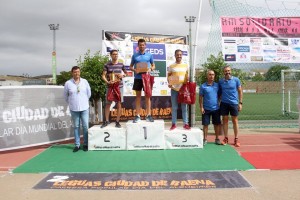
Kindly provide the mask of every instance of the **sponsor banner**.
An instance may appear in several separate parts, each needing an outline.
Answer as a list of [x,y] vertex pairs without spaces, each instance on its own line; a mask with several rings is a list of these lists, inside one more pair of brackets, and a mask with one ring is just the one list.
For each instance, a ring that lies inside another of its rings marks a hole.
[[127,40],[129,41],[136,42],[140,39],[144,39],[146,42],[155,43],[174,44],[188,45],[187,44],[187,40],[185,36],[167,35],[154,34],[140,33],[124,32],[106,31],[102,31],[104,32],[102,40],[115,41],[123,41]]
[[[119,62],[123,62],[128,72],[128,77],[124,78],[123,81],[124,86],[123,89],[124,93],[124,97],[134,97],[136,92],[132,90],[134,79],[134,73],[128,69],[131,62],[131,58],[134,52],[138,51],[137,41],[142,38],[146,40],[146,52],[151,53],[153,56],[156,69],[150,73],[155,77],[155,82],[153,87],[152,96],[152,101],[159,99],[155,97],[170,97],[170,90],[167,83],[167,68],[176,61],[174,56],[175,50],[179,49],[183,51],[182,63],[189,63],[188,47],[185,36],[163,35],[157,34],[137,33],[125,32],[103,31],[102,39],[102,53],[105,55],[109,55],[109,52],[113,49],[119,50]],[[124,115],[122,114],[121,120],[124,121],[131,119],[134,115],[127,116],[131,118],[126,118],[127,113],[132,111],[135,106],[126,107],[130,104],[123,103],[124,111]],[[164,117],[161,119],[170,119],[172,115],[163,115],[157,114],[157,116]],[[155,109],[164,109],[164,107],[159,107],[155,107],[155,108],[153,112],[157,111]],[[136,98],[131,98],[131,101],[134,102]],[[145,105],[143,101],[141,106]],[[168,99],[166,102],[170,102]]]
[[[153,59],[156,60],[166,60],[166,54],[165,45],[163,44],[148,43],[147,42],[145,51],[153,55]],[[133,45],[133,50],[135,53],[139,51],[137,42],[134,42]]]
[[170,190],[191,189],[206,189],[229,188],[247,188],[252,186],[236,171],[225,171],[221,172],[190,172],[168,173],[53,173],[49,174],[34,187],[34,189],[50,189],[73,190],[162,190],[166,189]]
[[[228,62],[238,63],[257,62],[264,63],[271,62],[294,63],[299,63],[300,52],[294,51],[293,49],[300,46],[300,31],[298,27],[300,22],[300,17],[266,17],[262,18],[258,17],[221,17],[220,21],[222,29],[222,49],[225,61]],[[250,54],[245,56],[251,59],[241,58],[241,53],[248,53]],[[271,53],[271,49],[276,52]],[[285,52],[282,52],[283,48]]]
[[[156,96],[151,98],[151,105],[152,111],[151,109],[151,114],[154,119],[171,119],[171,99],[170,97],[162,96]],[[135,96],[126,96],[128,97],[124,97],[124,101],[122,105],[122,108],[120,120],[122,121],[133,120],[136,114],[135,103]],[[117,111],[114,103],[113,102],[110,115],[110,119],[111,121],[115,121],[117,116]],[[141,111],[141,117],[143,120],[146,115],[145,102],[145,98],[143,97],[142,96],[141,103],[142,106]],[[181,119],[181,110],[179,106],[178,111],[178,118]]]
[[70,139],[74,136],[71,132],[71,120],[69,108],[63,97],[63,87],[59,86],[28,86],[16,87],[11,86],[7,87],[0,87],[0,151],[33,146]]

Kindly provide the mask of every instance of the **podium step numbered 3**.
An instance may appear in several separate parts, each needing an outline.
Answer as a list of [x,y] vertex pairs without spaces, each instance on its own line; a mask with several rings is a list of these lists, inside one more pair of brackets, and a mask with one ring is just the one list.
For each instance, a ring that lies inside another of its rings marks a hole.
[[193,128],[190,130],[185,130],[182,128],[177,128],[171,131],[165,129],[163,120],[156,120],[152,122],[141,121],[137,123],[130,121],[126,123],[126,127],[118,128],[114,127],[114,123],[110,124],[104,128],[101,129],[99,125],[91,127],[88,131],[88,146],[89,150],[131,150],[154,149],[173,149],[196,148],[203,148],[203,131],[199,128]]

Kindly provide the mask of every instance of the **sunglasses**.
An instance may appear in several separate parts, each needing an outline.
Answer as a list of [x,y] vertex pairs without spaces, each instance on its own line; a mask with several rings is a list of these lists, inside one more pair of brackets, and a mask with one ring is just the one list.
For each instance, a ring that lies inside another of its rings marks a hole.
[[79,93],[80,92],[80,88],[78,84],[77,86],[77,92]]

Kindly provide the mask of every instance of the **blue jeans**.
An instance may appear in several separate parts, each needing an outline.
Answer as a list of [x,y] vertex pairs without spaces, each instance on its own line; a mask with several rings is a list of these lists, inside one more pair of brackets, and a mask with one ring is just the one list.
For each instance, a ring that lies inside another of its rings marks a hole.
[[[178,96],[178,92],[172,89],[171,90],[171,95],[172,111],[172,124],[176,124],[177,118],[178,102],[177,100]],[[187,104],[181,103],[182,116],[183,122],[184,124],[188,124]]]
[[75,146],[80,147],[80,122],[82,122],[83,133],[84,145],[88,145],[88,136],[89,118],[89,109],[82,111],[70,111],[71,113],[74,130],[75,144]]

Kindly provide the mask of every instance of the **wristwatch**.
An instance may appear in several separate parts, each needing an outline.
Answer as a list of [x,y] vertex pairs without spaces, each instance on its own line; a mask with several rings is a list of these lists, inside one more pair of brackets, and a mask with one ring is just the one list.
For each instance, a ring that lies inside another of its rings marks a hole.
[[240,102],[238,103],[242,105],[244,103]]

